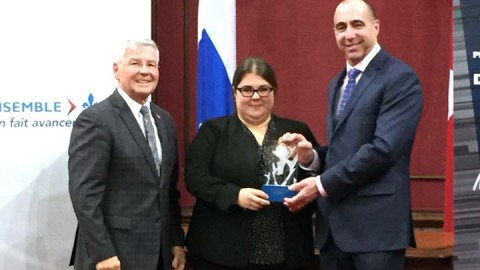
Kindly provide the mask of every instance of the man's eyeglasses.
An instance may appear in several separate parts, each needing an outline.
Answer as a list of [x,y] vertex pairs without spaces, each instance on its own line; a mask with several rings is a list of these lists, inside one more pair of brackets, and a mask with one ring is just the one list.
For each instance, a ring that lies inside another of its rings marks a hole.
[[253,96],[255,92],[261,97],[267,97],[273,89],[272,87],[265,85],[263,85],[255,89],[251,86],[244,86],[240,88],[236,88],[241,94],[244,97],[251,97]]

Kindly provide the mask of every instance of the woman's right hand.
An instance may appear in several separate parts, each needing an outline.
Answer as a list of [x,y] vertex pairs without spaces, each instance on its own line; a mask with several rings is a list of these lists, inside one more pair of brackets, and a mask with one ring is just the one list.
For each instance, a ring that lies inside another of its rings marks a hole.
[[240,207],[251,210],[256,211],[264,207],[265,206],[271,204],[268,200],[268,195],[264,192],[262,190],[251,188],[242,188],[239,193],[237,202]]

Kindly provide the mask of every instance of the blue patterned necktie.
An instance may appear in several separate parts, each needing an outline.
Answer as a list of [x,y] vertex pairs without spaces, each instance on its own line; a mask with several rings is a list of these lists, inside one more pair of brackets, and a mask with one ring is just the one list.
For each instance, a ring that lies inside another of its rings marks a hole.
[[140,111],[142,115],[145,130],[145,134],[150,148],[152,153],[153,157],[156,167],[158,175],[159,175],[160,171],[160,161],[156,144],[156,135],[152,123],[150,119],[150,112],[148,107],[144,105],[145,106],[142,106]]
[[356,82],[356,78],[361,72],[360,70],[353,68],[348,72],[347,76],[348,78],[347,84],[343,93],[341,97],[339,106],[337,112],[337,116],[341,114],[344,110],[350,98],[354,88],[355,88]]

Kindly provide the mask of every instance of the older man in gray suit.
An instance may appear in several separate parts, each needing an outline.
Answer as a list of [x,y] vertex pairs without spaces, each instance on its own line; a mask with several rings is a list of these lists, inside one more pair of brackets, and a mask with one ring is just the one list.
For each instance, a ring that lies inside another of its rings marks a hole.
[[179,193],[176,188],[177,178],[177,155],[175,130],[173,120],[169,113],[149,101],[148,97],[156,88],[159,76],[158,64],[160,55],[157,46],[151,39],[128,41],[122,55],[113,65],[113,70],[119,86],[109,98],[83,111],[76,120],[72,131],[69,150],[69,189],[73,207],[79,223],[71,262],[77,270],[120,270],[152,270],[183,269],[185,264],[185,255],[183,247],[183,232],[181,227],[178,201]]

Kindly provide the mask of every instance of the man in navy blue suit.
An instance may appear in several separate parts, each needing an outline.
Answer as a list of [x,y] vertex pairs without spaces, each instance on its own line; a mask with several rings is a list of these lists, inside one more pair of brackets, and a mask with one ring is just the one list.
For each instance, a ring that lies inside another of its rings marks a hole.
[[322,269],[335,270],[403,270],[406,247],[415,246],[412,222],[410,199],[410,156],[422,108],[422,95],[420,83],[414,71],[404,63],[388,54],[377,42],[380,24],[371,5],[363,0],[344,0],[337,6],[334,16],[334,31],[338,48],[345,53],[346,68],[333,78],[328,85],[328,100],[327,129],[328,150],[313,149],[310,143],[300,134],[286,134],[279,140],[296,148],[300,163],[313,171],[320,161],[325,161],[325,169],[316,176],[308,178],[292,186],[291,189],[298,192],[297,196],[285,200],[284,204],[292,211],[297,211],[317,198],[319,210],[316,229]]

